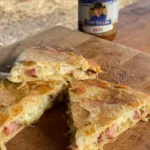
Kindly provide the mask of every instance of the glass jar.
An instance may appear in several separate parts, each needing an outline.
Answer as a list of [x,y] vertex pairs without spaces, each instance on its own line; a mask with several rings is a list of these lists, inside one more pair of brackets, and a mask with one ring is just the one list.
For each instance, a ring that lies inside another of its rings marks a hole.
[[116,36],[117,31],[118,13],[118,0],[79,0],[79,17],[78,25],[79,31],[80,31],[99,37],[108,40],[113,40]]

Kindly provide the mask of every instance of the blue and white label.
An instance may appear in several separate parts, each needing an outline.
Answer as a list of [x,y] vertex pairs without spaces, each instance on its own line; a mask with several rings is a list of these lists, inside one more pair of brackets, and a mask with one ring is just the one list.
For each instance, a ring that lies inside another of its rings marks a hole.
[[82,26],[83,30],[84,31],[88,33],[95,34],[99,34],[105,32],[107,32],[113,29],[113,24],[117,22],[118,22],[118,0],[79,0],[79,21]]

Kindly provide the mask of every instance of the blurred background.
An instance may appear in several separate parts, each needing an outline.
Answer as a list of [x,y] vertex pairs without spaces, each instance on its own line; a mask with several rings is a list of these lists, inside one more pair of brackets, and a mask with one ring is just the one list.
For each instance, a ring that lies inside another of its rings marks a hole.
[[[77,29],[77,16],[78,0],[25,0],[0,0],[0,47],[6,46],[11,44],[17,41],[19,41],[27,37],[35,34],[49,28],[53,27],[57,25],[62,25],[68,27],[72,29]],[[119,4],[120,8],[122,8],[129,4],[137,0],[119,0]]]

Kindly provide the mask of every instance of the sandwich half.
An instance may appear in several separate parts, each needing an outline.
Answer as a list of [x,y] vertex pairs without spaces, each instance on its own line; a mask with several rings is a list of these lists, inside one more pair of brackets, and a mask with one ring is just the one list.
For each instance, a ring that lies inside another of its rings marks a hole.
[[44,112],[46,110],[52,107],[54,102],[58,100],[61,101],[63,96],[62,93],[65,93],[66,85],[67,85],[65,81],[63,80],[56,80],[42,81],[38,81],[34,82],[34,81],[29,82],[24,85],[20,84],[15,84],[10,82],[6,80],[0,82],[0,135],[0,146],[1,150],[5,150],[6,148],[4,144],[5,143],[14,136],[25,127],[30,125],[38,121],[38,120]]
[[70,85],[69,94],[69,103],[67,115],[69,116],[68,122],[72,135],[71,143],[69,147],[72,150],[102,150],[104,145],[115,140],[119,135],[128,129],[134,126],[141,120],[148,121],[148,115],[150,112],[150,96],[144,93],[136,91],[129,87],[122,85],[111,83],[105,81],[93,80],[86,80],[82,81],[72,81]]
[[100,68],[97,64],[92,61],[88,59],[86,59],[82,56],[79,56],[71,52],[63,52],[59,51],[49,48],[41,48],[43,49],[37,48],[30,48],[22,52],[22,53],[18,58],[15,63],[13,68],[12,69],[8,78],[10,81],[18,83],[21,82],[40,80],[48,80],[52,78],[59,78],[61,77],[69,81],[73,78],[82,80],[83,79],[91,79],[96,78],[97,74],[100,72]]

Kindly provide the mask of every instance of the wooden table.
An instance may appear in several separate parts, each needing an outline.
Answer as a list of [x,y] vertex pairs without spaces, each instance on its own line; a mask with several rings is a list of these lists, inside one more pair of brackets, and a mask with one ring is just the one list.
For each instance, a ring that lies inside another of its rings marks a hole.
[[133,3],[133,4],[126,7],[120,11],[120,15],[118,27],[118,32],[117,37],[114,41],[114,42],[127,46],[137,49],[144,52],[150,53],[150,1],[148,0],[139,0],[135,3]]
[[[0,49],[0,71],[8,71],[6,66],[11,66],[15,60],[17,55],[21,53],[23,49],[33,46],[50,46],[57,49],[68,49],[70,46],[74,48],[76,52],[85,56],[92,59],[101,65],[104,70],[109,73],[109,78],[116,82],[121,82],[129,85],[133,87],[144,91],[150,94],[150,55],[136,50],[132,48],[136,48],[142,51],[150,53],[150,4],[149,0],[141,0],[136,3],[132,5],[121,10],[120,15],[120,20],[118,28],[118,33],[117,37],[114,42],[108,42],[92,36],[75,31],[62,27],[56,27],[40,34],[18,42],[10,46]],[[60,105],[51,110],[47,112],[33,128],[31,127],[27,128],[20,133],[7,144],[8,150],[66,150],[69,141],[70,135],[66,134],[68,130],[66,122],[63,118],[66,110],[65,106]],[[107,145],[104,150],[150,150],[150,123],[141,122],[133,129],[127,131],[123,134],[112,144]],[[128,46],[131,46],[131,48],[119,45],[115,44],[118,43]]]

